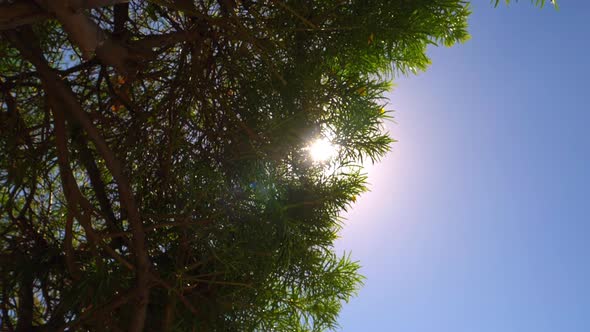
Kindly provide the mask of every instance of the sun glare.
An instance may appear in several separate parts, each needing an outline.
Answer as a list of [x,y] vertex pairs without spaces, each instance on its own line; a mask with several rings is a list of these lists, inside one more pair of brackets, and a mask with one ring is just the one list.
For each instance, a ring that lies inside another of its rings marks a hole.
[[322,139],[317,139],[310,144],[307,148],[313,161],[316,162],[323,162],[328,160],[336,155],[337,151],[337,147],[331,143],[328,139],[324,138],[320,138]]

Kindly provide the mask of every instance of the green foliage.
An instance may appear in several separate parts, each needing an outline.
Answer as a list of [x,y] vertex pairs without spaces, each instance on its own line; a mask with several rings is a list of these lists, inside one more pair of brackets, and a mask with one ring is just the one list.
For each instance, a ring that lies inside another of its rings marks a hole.
[[[358,264],[347,255],[338,258],[332,247],[340,227],[340,216],[367,187],[361,165],[367,160],[375,162],[386,153],[392,140],[381,124],[391,116],[384,109],[391,76],[425,70],[431,62],[426,53],[427,45],[450,45],[467,40],[468,2],[459,0],[279,1],[131,1],[123,31],[115,31],[121,6],[96,8],[83,12],[131,54],[126,72],[121,72],[97,51],[93,59],[83,59],[80,48],[59,20],[37,22],[28,36],[25,27],[4,31],[0,40],[0,182],[1,295],[6,310],[2,317],[4,326],[16,325],[28,285],[34,290],[36,318],[30,324],[50,329],[95,330],[126,330],[144,300],[133,295],[142,274],[149,279],[146,331],[319,331],[336,328],[339,308],[354,295],[362,283]],[[114,156],[106,155],[52,84],[36,60],[24,54],[37,48],[77,101]],[[110,156],[119,161],[137,204],[145,234],[145,252],[138,251],[128,203],[120,189],[124,184],[109,165]],[[313,162],[306,147],[317,137],[327,137],[340,148],[336,157],[326,162]],[[145,253],[150,259],[150,275],[140,271],[135,259]],[[66,133],[58,132],[60,109],[66,116]],[[80,192],[63,190],[70,174]],[[59,139],[65,138],[67,151],[56,149]],[[57,158],[65,153],[70,171]]]

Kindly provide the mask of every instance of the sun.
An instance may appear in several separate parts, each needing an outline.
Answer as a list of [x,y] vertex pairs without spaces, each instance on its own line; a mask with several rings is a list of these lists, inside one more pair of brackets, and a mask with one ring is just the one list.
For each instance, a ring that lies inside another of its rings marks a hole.
[[313,141],[307,148],[308,151],[311,157],[314,162],[323,162],[329,160],[337,154],[337,147],[331,143],[328,139],[324,138],[320,138]]

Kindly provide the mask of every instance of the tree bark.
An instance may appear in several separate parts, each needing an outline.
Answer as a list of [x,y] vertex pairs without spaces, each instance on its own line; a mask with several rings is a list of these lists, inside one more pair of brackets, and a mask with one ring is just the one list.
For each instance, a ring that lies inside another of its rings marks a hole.
[[63,27],[71,41],[79,47],[82,52],[83,57],[88,60],[95,56],[103,63],[111,66],[121,73],[127,73],[133,66],[132,56],[127,47],[109,37],[100,27],[80,10],[73,9],[70,2],[66,1],[44,0],[35,0],[38,5],[54,15]]
[[[34,0],[20,0],[12,4],[4,4],[0,5],[0,30],[8,30],[16,28],[20,26],[26,25],[42,21],[51,17],[50,13],[49,13],[38,5]],[[129,0],[78,0],[69,2],[74,10],[87,9],[103,7],[121,3],[128,3]]]

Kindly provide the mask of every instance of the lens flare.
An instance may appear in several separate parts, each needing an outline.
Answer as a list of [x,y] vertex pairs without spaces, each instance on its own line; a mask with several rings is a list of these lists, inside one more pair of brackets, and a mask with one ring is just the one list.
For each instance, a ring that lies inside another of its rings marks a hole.
[[307,149],[311,157],[314,162],[323,162],[328,160],[336,155],[338,150],[336,146],[332,144],[329,140],[325,138],[320,138],[322,139],[317,139],[310,144]]

